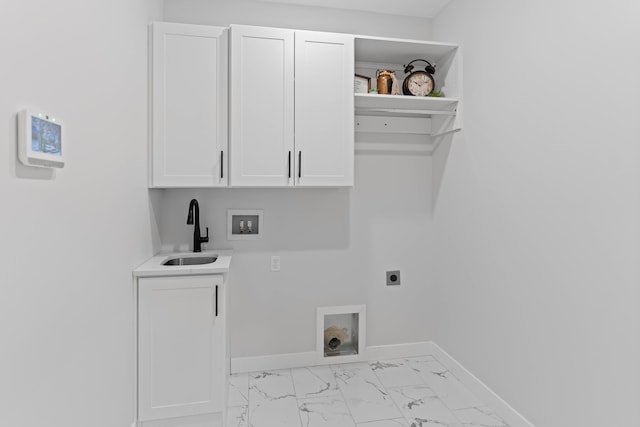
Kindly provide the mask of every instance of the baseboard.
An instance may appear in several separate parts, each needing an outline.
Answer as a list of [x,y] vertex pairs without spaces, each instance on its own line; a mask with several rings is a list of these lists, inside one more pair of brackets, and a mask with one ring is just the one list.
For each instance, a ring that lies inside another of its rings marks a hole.
[[489,406],[512,427],[536,427],[485,384],[434,342],[430,342],[432,349],[431,355],[433,356],[467,388],[480,400]]
[[222,412],[216,413],[208,413],[174,418],[170,418],[148,421],[141,421],[138,423],[138,427],[186,427],[191,426],[224,427],[223,420],[224,422],[224,416]]
[[[231,373],[240,373],[269,370],[285,369],[332,364],[337,363],[349,363],[348,357],[342,357],[334,359],[328,358],[320,358],[316,352],[302,352],[300,353],[293,353],[272,355],[251,357],[235,358],[231,358]],[[389,359],[419,356],[432,353],[433,344],[430,342],[419,342],[402,344],[377,346],[372,346],[365,349],[363,357],[356,358],[352,361],[361,361],[366,362],[384,359]]]
[[293,353],[251,357],[231,358],[231,374],[259,371],[295,368],[309,366],[316,366],[322,364],[318,359],[316,352],[304,352],[300,353]]
[[[366,347],[362,361],[368,362],[377,360],[402,358],[432,355],[449,371],[465,385],[472,393],[489,406],[512,427],[536,427],[456,360],[433,341],[377,346]],[[316,352],[303,352],[252,357],[231,358],[231,373],[240,373],[269,370],[286,369],[311,366],[325,365],[332,362],[319,357]]]
[[410,357],[414,357],[433,354],[433,342],[417,342],[415,343],[409,343],[389,345],[367,347],[365,353],[365,357],[367,361],[374,361],[384,359],[393,359]]

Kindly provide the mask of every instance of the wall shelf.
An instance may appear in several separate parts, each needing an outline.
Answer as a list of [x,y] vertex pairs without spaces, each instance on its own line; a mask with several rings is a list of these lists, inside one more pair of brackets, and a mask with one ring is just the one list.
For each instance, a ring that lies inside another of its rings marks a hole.
[[414,154],[430,155],[444,141],[449,140],[462,129],[461,98],[461,89],[462,75],[459,45],[435,42],[362,36],[355,36],[355,73],[370,77],[373,89],[377,86],[376,75],[378,70],[393,70],[401,86],[406,75],[404,71],[405,65],[416,59],[425,59],[435,66],[435,89],[444,93],[447,97],[418,97],[402,95],[391,95],[371,93],[354,93],[355,125],[355,153]]
[[459,46],[453,44],[427,41],[404,39],[379,37],[373,36],[356,36],[355,53],[355,58],[356,62],[407,64],[410,60],[418,58],[423,58],[428,60],[433,63],[439,64],[443,63],[456,54]]
[[425,155],[431,154],[446,137],[461,131],[461,127],[454,127],[457,114],[458,100],[453,98],[419,97],[396,95],[355,94],[355,122],[356,140],[355,147],[356,153],[402,154]]
[[401,115],[423,115],[427,116],[436,115],[456,115],[456,110],[458,103],[458,99],[453,98],[435,97],[420,97],[399,95],[359,94],[355,94],[355,108],[356,114],[385,113],[389,113]]

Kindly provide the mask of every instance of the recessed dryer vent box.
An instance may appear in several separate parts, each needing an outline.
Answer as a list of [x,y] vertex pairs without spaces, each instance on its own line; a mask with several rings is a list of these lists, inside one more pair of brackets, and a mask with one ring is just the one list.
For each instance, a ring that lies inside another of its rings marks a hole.
[[228,209],[227,240],[251,240],[259,238],[263,228],[263,210],[240,210]]
[[355,305],[353,306],[321,307],[317,309],[317,352],[323,363],[340,363],[361,361],[364,357],[365,340],[366,310],[365,305]]

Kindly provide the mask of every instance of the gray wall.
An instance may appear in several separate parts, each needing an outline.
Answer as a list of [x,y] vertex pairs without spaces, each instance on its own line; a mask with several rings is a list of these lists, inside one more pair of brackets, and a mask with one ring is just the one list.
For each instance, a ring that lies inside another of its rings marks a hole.
[[[210,247],[235,249],[230,280],[230,344],[232,357],[239,357],[315,351],[316,307],[366,303],[368,324],[367,345],[378,345],[424,341],[430,338],[430,326],[419,321],[430,300],[432,281],[431,158],[427,156],[357,154],[356,159],[356,184],[354,189],[228,189],[195,191],[174,189],[159,190],[159,228],[163,244],[178,248],[183,244],[191,245],[193,227],[185,224],[189,200],[195,196],[201,205],[201,227],[208,226],[215,239]],[[165,20],[222,25],[235,23],[373,34],[393,34],[397,37],[427,37],[430,27],[429,20],[342,11],[323,8],[285,6],[266,3],[239,2],[177,1],[170,0],[165,3]],[[228,208],[264,210],[264,237],[258,241],[226,241],[227,212]],[[402,283],[400,287],[386,288],[385,270],[401,270]],[[275,273],[270,271],[270,255],[281,255],[282,271]]]
[[538,426],[548,427],[585,426],[640,426],[640,342],[639,257],[640,107],[637,71],[640,67],[638,51],[640,8],[635,1],[598,2],[554,1],[528,2],[455,0],[434,23],[434,37],[464,44],[464,130],[451,146],[435,210],[436,250],[436,285],[432,297],[439,302],[431,317],[435,341]]
[[166,21],[210,25],[227,26],[231,24],[239,24],[334,32],[429,40],[431,33],[431,22],[427,19],[367,12],[334,9],[321,7],[299,6],[260,1],[240,0],[165,0],[164,13]]
[[[432,285],[431,247],[433,240],[431,222],[430,161],[428,157],[357,155],[356,160],[356,187],[352,189],[270,189],[162,190],[159,224],[163,245],[192,245],[193,226],[186,225],[187,207],[192,196],[199,200],[201,209],[201,227],[209,226],[214,241],[209,247],[234,249],[230,282],[230,340],[232,357],[239,357],[315,351],[316,307],[325,306],[367,304],[368,345],[393,344],[429,340],[430,326],[419,321],[430,302],[429,296]],[[229,209],[264,209],[263,237],[256,241],[226,241],[227,213]],[[401,270],[402,286],[387,288],[385,270]],[[281,256],[281,272],[270,272],[270,255]]]
[[[29,0],[3,2],[0,17],[0,124],[0,192],[3,201],[0,211],[0,256],[2,260],[0,310],[0,426],[74,426],[119,427],[130,426],[133,420],[133,312],[131,269],[153,254],[153,224],[146,186],[147,130],[147,22],[158,18],[162,12],[158,2],[115,0],[94,2]],[[56,173],[22,166],[16,158],[16,112],[26,106],[53,113],[64,122],[63,135],[67,166]]]

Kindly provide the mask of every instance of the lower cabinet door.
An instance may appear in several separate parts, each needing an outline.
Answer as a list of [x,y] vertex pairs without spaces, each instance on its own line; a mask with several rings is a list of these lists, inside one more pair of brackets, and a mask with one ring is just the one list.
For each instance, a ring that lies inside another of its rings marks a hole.
[[138,330],[138,419],[144,421],[224,411],[225,398],[225,349],[224,320],[220,311],[223,305],[223,276],[184,276],[177,277],[138,278]]

